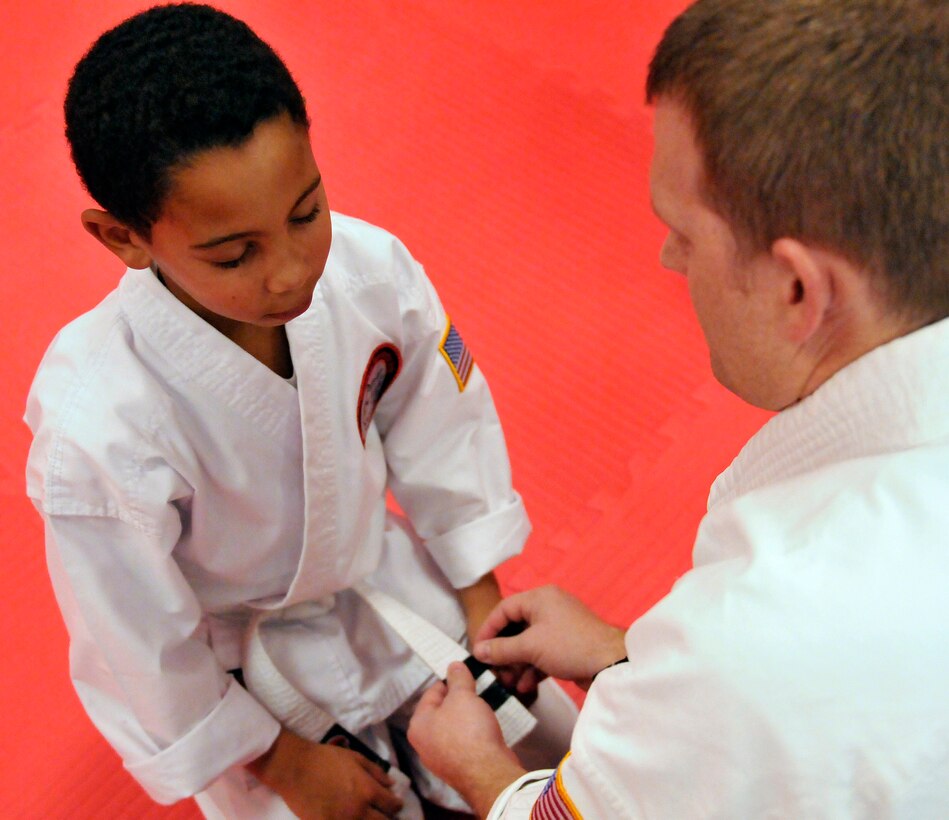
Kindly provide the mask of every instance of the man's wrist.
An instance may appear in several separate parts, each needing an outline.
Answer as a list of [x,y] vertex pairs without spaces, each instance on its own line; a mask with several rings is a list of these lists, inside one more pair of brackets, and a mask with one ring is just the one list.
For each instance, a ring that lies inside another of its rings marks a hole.
[[599,642],[598,651],[595,657],[591,658],[591,667],[588,679],[573,681],[584,690],[588,689],[597,675],[605,669],[622,662],[628,660],[625,643],[625,631],[617,627],[611,626],[603,641]]
[[452,784],[461,794],[477,816],[482,819],[487,816],[498,797],[509,785],[527,773],[511,752],[509,756],[498,756],[482,762],[467,771]]
[[604,648],[603,660],[604,662],[601,668],[605,668],[627,657],[627,652],[625,642],[625,630],[615,627],[611,627],[611,631],[610,638]]

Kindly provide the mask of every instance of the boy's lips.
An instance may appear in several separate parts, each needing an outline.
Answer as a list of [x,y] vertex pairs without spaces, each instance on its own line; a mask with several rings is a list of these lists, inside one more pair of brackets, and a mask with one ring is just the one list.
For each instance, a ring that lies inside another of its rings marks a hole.
[[311,304],[312,297],[310,297],[296,307],[284,312],[268,314],[264,317],[269,320],[289,321],[305,312]]

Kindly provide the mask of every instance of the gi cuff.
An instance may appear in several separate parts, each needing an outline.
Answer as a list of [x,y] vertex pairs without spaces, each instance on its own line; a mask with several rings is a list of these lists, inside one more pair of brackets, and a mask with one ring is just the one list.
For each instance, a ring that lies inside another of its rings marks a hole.
[[456,589],[461,589],[472,585],[504,561],[520,553],[531,531],[531,526],[521,497],[515,492],[513,502],[497,511],[436,537],[425,540],[426,546],[440,568]]
[[279,732],[281,726],[251,695],[232,679],[222,699],[210,713],[184,736],[157,754],[140,762],[124,764],[127,770],[156,802],[167,805],[200,792],[232,766],[246,763],[257,758],[271,747]]

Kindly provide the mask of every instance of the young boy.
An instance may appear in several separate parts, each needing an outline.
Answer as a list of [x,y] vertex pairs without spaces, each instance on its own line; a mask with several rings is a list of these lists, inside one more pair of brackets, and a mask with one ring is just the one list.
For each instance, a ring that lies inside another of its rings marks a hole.
[[[82,213],[83,227],[129,267],[114,293],[59,333],[39,368],[25,415],[35,437],[28,464],[28,492],[45,520],[50,575],[71,637],[71,673],[85,710],[150,796],[165,804],[195,794],[206,815],[217,816],[421,816],[413,795],[392,792],[393,779],[366,756],[289,732],[241,685],[245,632],[255,611],[275,613],[262,629],[268,654],[291,687],[390,762],[412,698],[433,679],[431,670],[352,588],[359,581],[381,588],[460,642],[473,633],[499,597],[491,569],[521,549],[530,529],[521,500],[513,489],[503,436],[486,383],[420,267],[394,237],[363,222],[331,213],[308,138],[308,118],[301,92],[277,55],[240,21],[207,6],[186,4],[151,8],[101,36],[76,67],[65,102],[66,129],[78,173],[100,206]],[[394,493],[408,521],[386,510],[386,491]],[[462,808],[434,782],[432,799]]]

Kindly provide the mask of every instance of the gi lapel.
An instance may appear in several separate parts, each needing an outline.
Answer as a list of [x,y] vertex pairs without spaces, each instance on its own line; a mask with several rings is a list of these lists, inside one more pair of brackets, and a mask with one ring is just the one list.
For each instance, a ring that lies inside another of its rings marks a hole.
[[151,354],[164,360],[168,383],[174,385],[177,378],[184,392],[193,394],[199,391],[215,400],[249,424],[255,435],[262,434],[282,438],[289,426],[297,423],[293,407],[295,392],[290,385],[195,314],[172,295],[150,270],[129,269],[119,284],[120,299],[135,334],[153,348]]
[[337,486],[339,479],[337,456],[337,440],[332,402],[336,386],[329,377],[336,353],[333,349],[329,311],[318,286],[309,312],[286,325],[297,381],[302,429],[305,510],[303,547],[297,572],[285,598],[275,606],[281,607],[313,599],[315,590],[325,589],[328,578],[334,577],[338,524]]

